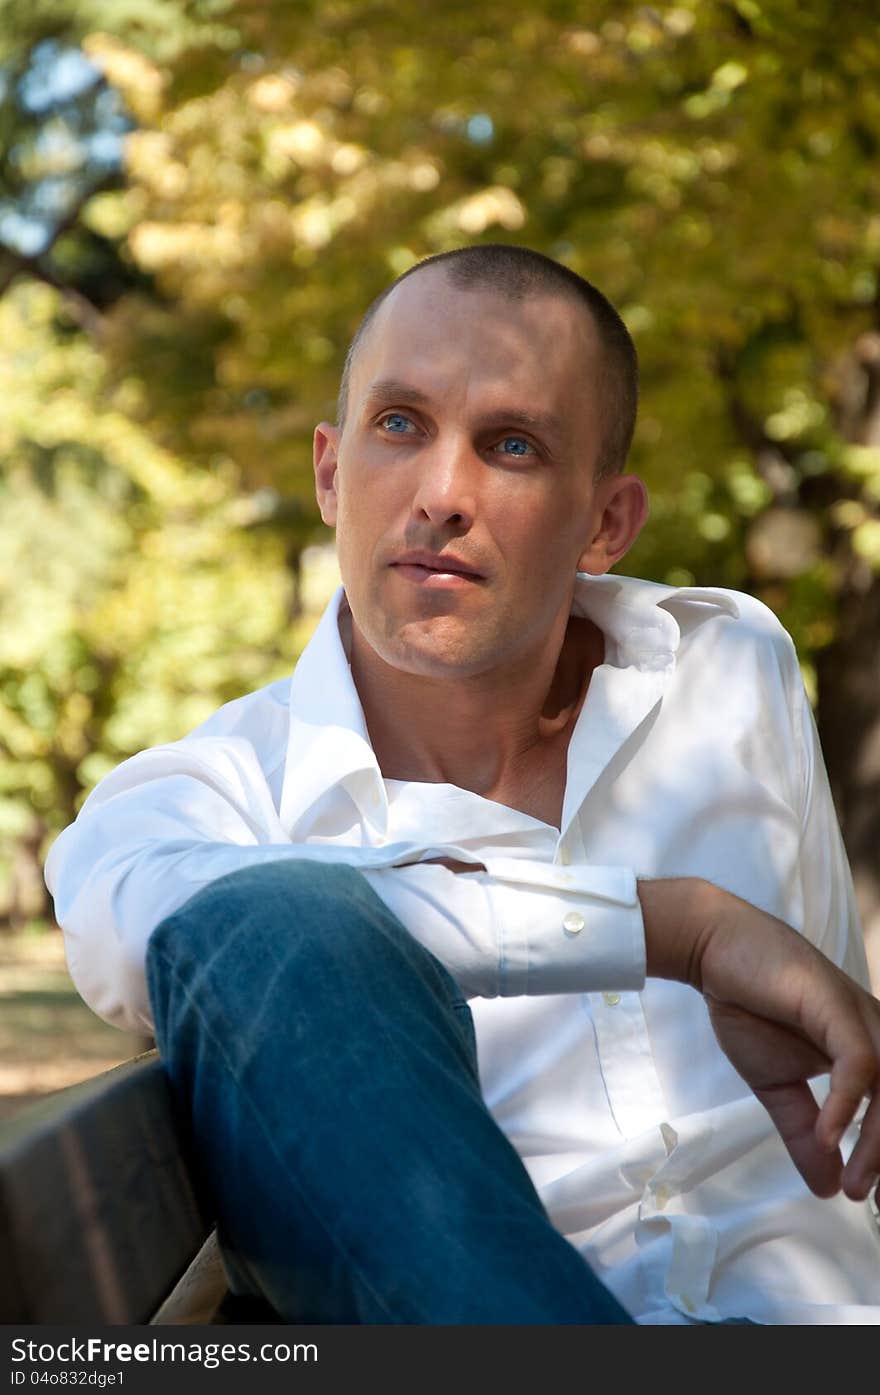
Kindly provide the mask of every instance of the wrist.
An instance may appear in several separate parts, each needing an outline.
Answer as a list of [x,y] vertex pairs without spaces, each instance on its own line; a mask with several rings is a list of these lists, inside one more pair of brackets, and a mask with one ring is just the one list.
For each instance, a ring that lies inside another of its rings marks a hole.
[[713,884],[701,878],[677,877],[639,880],[637,886],[644,924],[646,953],[646,971],[648,976],[679,981],[700,990],[702,981],[701,965],[703,953],[719,911],[723,893]]

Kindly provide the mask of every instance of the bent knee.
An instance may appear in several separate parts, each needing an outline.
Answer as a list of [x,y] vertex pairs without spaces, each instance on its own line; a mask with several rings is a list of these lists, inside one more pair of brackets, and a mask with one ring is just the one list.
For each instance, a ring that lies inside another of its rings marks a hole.
[[149,939],[148,954],[154,958],[193,958],[203,963],[236,941],[248,948],[248,958],[270,949],[273,941],[283,944],[287,952],[316,943],[328,951],[338,938],[352,935],[364,918],[391,917],[359,872],[346,864],[323,864],[303,859],[280,859],[255,866],[238,869],[201,886],[183,905],[160,922]]
[[155,927],[146,955],[156,977],[170,969],[185,971],[190,978],[218,970],[227,978],[253,973],[255,964],[296,969],[297,981],[303,984],[321,973],[379,979],[412,973],[434,983],[435,990],[450,1002],[461,1001],[460,989],[443,965],[397,919],[357,869],[343,863],[321,863],[304,859],[282,859],[236,870],[202,886],[185,904]]

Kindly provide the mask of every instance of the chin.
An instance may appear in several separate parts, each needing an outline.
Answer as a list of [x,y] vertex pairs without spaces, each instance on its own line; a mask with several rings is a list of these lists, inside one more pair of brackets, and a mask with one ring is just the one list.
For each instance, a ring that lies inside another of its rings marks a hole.
[[[373,647],[385,663],[399,671],[430,679],[445,680],[463,679],[485,671],[492,666],[492,660],[484,654],[474,652],[473,636],[422,636],[410,637],[397,631],[395,635],[387,635]],[[463,638],[469,638],[471,643],[462,643]]]
[[498,642],[492,643],[493,634],[485,634],[485,627],[458,616],[402,617],[398,614],[374,611],[366,625],[358,627],[361,638],[382,662],[399,672],[428,679],[453,681],[485,673],[503,661]]

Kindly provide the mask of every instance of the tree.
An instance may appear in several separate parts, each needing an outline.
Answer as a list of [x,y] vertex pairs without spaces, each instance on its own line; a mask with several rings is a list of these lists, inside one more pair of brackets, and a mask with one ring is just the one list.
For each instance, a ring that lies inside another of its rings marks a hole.
[[102,354],[81,334],[73,333],[59,292],[34,281],[19,283],[0,303],[0,334],[6,350],[0,364],[0,440],[5,468],[0,485],[0,828],[11,848],[8,916],[15,925],[47,907],[39,866],[46,840],[75,816],[85,790],[133,751],[180,736],[244,689],[289,672],[306,636],[293,617],[293,590],[282,539],[259,529],[259,509],[240,493],[237,471],[194,473],[132,422],[132,385],[108,391]]

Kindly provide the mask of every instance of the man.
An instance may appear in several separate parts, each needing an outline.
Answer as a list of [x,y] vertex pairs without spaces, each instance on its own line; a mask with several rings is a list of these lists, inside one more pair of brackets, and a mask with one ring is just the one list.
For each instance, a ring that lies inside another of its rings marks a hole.
[[[266,1297],[288,1321],[489,1323],[877,1321],[880,1317],[880,1241],[868,1198],[880,1169],[880,1006],[851,978],[866,979],[849,875],[791,642],[764,606],[731,591],[677,590],[606,574],[635,540],[648,512],[643,482],[623,471],[636,409],[636,352],[615,310],[581,278],[526,248],[478,247],[427,260],[370,306],[345,365],[338,422],[315,430],[316,491],[324,520],[336,528],[342,584],[291,679],[229,704],[184,741],[140,754],[105,778],[52,849],[47,868],[75,982],[96,1011],[121,1025],[150,1026],[193,1121],[214,1188],[234,1287]],[[815,1100],[806,1081],[831,1070],[831,1087]]]

